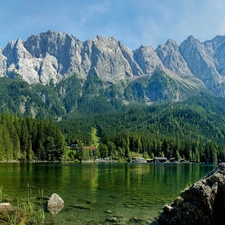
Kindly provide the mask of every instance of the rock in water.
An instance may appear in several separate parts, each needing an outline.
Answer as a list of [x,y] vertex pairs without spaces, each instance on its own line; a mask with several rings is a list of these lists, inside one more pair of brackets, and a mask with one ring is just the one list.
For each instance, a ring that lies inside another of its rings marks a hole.
[[64,202],[63,200],[58,194],[54,193],[55,194],[52,194],[48,201],[48,209],[52,214],[56,214],[60,211],[61,211],[64,206]]
[[225,163],[221,163],[219,166],[197,182],[195,183],[189,188],[182,192],[178,198],[169,206],[168,205],[164,206],[163,211],[160,215],[158,221],[158,225],[191,225],[195,224],[202,225],[220,225],[224,224],[225,200]]

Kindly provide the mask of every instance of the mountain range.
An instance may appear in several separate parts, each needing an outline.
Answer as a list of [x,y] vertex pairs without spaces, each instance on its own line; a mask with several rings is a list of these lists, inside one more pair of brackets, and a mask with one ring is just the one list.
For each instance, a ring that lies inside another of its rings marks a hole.
[[72,35],[52,31],[48,31],[39,34],[30,36],[26,41],[18,40],[9,42],[6,47],[0,49],[0,86],[2,90],[0,94],[1,109],[9,108],[11,111],[35,117],[52,116],[59,118],[69,113],[77,113],[81,114],[89,112],[98,113],[109,111],[118,110],[125,105],[136,104],[151,104],[157,102],[165,102],[182,101],[196,95],[206,93],[214,96],[225,97],[225,36],[216,36],[214,39],[202,42],[190,36],[179,45],[174,40],[170,40],[154,49],[150,46],[141,46],[137,49],[132,51],[114,37],[106,38],[99,35],[94,39],[83,42]]

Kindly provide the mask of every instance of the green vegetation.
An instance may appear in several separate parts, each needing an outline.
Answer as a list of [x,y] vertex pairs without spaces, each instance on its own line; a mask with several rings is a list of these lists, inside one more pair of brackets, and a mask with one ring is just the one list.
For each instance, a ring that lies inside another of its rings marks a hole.
[[[131,156],[135,153],[139,154],[145,157],[166,156],[167,158],[174,157],[178,160],[182,158],[190,161],[199,162],[210,162],[225,161],[225,141],[224,137],[225,133],[225,100],[221,98],[217,98],[203,95],[198,97],[192,98],[184,102],[179,103],[175,103],[138,107],[131,108],[123,113],[100,114],[100,115],[85,117],[79,117],[59,122],[59,125],[63,132],[68,143],[75,140],[81,140],[85,145],[89,145],[93,143],[93,139],[91,135],[93,128],[96,128],[100,139],[99,149],[96,153],[96,157],[108,157],[118,160],[130,160]],[[76,136],[75,128],[78,131]]]
[[96,115],[102,113],[120,110],[123,106],[123,94],[114,83],[106,83],[100,80],[96,74],[89,75],[85,81],[81,79],[75,74],[63,80],[56,85],[51,82],[50,85],[32,84],[30,85],[26,82],[20,79],[20,75],[16,74],[13,79],[6,77],[0,77],[0,84],[1,91],[0,96],[0,113],[4,113],[6,109],[9,109],[11,113],[15,113],[19,116],[30,116],[34,118],[48,119],[50,117],[56,120],[70,116],[70,117],[87,115],[92,114]]
[[96,116],[96,115],[122,112],[129,107],[134,107],[130,104],[136,104],[139,106],[149,102],[165,103],[174,99],[177,99],[179,93],[179,99],[184,99],[191,96],[199,94],[199,90],[196,88],[184,86],[181,82],[172,80],[165,72],[156,69],[152,76],[147,76],[141,77],[128,84],[116,84],[109,82],[102,81],[94,71],[85,78],[87,79],[82,79],[76,74],[61,80],[58,84],[54,84],[51,81],[49,85],[34,84],[36,83],[30,85],[21,79],[20,74],[14,74],[13,80],[7,77],[1,77],[0,88],[1,88],[0,99],[0,113],[3,113],[7,109],[19,116],[29,116],[33,118],[43,119],[64,120],[70,118],[86,116]]
[[0,161],[10,161],[14,160],[25,161],[39,160],[44,161],[50,161],[61,160],[63,156],[65,145],[64,137],[59,128],[51,121],[53,120],[44,121],[33,119],[29,117],[24,118],[20,118],[12,115],[6,112],[6,113],[0,115]]
[[8,221],[14,224],[34,225],[43,225],[45,220],[45,214],[44,209],[40,207],[35,205],[31,200],[27,199],[21,199],[17,201],[15,209],[15,210],[9,217]]
[[[48,161],[77,160],[81,161],[97,158],[108,158],[121,161],[130,161],[132,157],[137,154],[149,159],[155,156],[175,157],[178,160],[183,159],[196,162],[210,162],[225,161],[225,100],[221,98],[217,98],[210,96],[199,96],[180,103],[161,104],[149,106],[135,106],[122,112],[116,112],[101,114],[69,117],[57,123],[51,119],[47,120],[34,119],[30,117],[19,117],[6,112],[0,115],[0,161],[8,161],[12,160],[27,161]],[[78,143],[77,148],[70,150],[68,146],[76,140]],[[84,146],[96,146],[97,150],[90,148]]]
[[95,128],[93,128],[91,134],[91,136],[93,143],[94,146],[98,147],[100,140],[100,139],[97,135],[97,129]]
[[[30,85],[23,81],[15,74],[14,79],[2,77],[0,84],[1,91],[0,96],[1,107],[0,112],[0,161],[15,160],[25,161],[40,160],[45,161],[80,160],[92,159],[98,157],[105,157],[117,160],[130,161],[131,157],[136,154],[146,157],[163,156],[199,162],[201,161],[208,162],[225,161],[225,147],[225,98],[218,98],[193,91],[196,96],[182,102],[174,102],[179,87],[183,86],[178,82],[170,79],[164,72],[157,70],[152,76],[141,77],[123,88],[119,85],[103,82],[94,72],[88,76],[86,80],[80,79],[76,74],[59,82],[56,86],[52,83],[48,86],[37,84]],[[70,150],[67,146],[78,140],[84,151]],[[183,87],[183,99],[192,95],[189,89],[187,90]],[[148,106],[144,105],[145,98],[158,102]],[[89,150],[84,146],[93,146],[98,147],[96,151]]]
[[[4,186],[0,187],[0,203],[4,203],[7,202],[7,205],[5,209],[1,211],[0,220],[0,224],[29,225],[43,225],[45,220],[45,216],[44,207],[42,204],[37,204],[33,203],[35,202],[33,198],[29,194],[27,198],[23,199],[19,199],[13,200],[9,199],[5,193],[4,192],[3,187]],[[28,188],[28,192],[30,191]]]
[[125,89],[125,97],[128,102],[141,103],[145,103],[146,101],[146,97],[151,102],[158,102],[162,103],[163,102],[165,103],[172,100],[177,98],[177,94],[179,93],[179,98],[182,99],[186,99],[187,97],[194,96],[199,94],[199,89],[195,87],[190,88],[190,87],[185,86],[182,82],[177,80],[177,81],[174,80],[163,71],[156,69],[152,76],[147,76],[141,77],[128,84],[128,85]]

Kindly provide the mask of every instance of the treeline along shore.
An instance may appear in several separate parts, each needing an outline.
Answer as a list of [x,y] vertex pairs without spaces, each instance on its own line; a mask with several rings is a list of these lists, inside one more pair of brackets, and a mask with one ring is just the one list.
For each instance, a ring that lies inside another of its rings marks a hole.
[[[155,157],[166,157],[167,159],[174,158],[175,161],[206,162],[216,162],[225,161],[225,144],[215,142],[197,135],[197,131],[193,129],[192,136],[179,136],[179,132],[175,135],[169,135],[170,131],[162,133],[154,133],[151,127],[147,130],[141,129],[133,131],[129,130],[119,130],[116,126],[114,131],[110,130],[109,126],[113,126],[115,118],[112,117],[111,125],[106,125],[106,120],[103,116],[95,117],[95,122],[98,123],[96,127],[90,121],[82,119],[71,121],[64,121],[63,125],[51,119],[44,120],[27,117],[19,117],[8,112],[0,114],[0,162],[11,162],[18,161],[22,162],[29,161],[72,161],[77,160],[81,162],[84,161],[93,160],[98,158],[119,161],[131,162],[133,157],[142,157],[146,159],[152,159]],[[158,131],[160,126],[162,127],[162,123],[157,121],[153,123],[154,129]]]
[[62,160],[63,155],[64,151],[65,140],[63,135],[60,130],[51,120],[45,121],[34,119],[30,117],[22,118],[23,117],[18,117],[9,113],[5,113],[0,115],[0,161],[31,161],[35,160],[46,161],[57,161]]

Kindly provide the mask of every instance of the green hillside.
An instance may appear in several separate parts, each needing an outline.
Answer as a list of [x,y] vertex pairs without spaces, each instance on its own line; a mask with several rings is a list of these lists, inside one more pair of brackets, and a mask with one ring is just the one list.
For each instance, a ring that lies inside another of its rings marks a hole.
[[124,151],[124,156],[129,157],[129,152],[135,152],[143,154],[147,153],[149,157],[153,155],[171,157],[184,157],[189,160],[196,161],[216,161],[217,159],[224,160],[225,134],[225,99],[204,95],[202,96],[194,97],[184,102],[177,103],[173,102],[164,105],[142,106],[130,108],[123,113],[111,113],[80,118],[79,117],[60,122],[59,125],[65,135],[68,142],[74,139],[79,139],[87,145],[92,144],[91,130],[94,126],[97,130],[101,142],[107,145],[111,142],[115,144],[117,149],[121,147]]
[[[182,158],[192,161],[216,162],[218,160],[224,160],[225,132],[225,99],[210,95],[203,91],[196,91],[192,93],[186,90],[183,93],[183,101],[175,101],[179,84],[170,79],[163,71],[156,71],[151,77],[143,77],[131,83],[125,88],[123,84],[117,85],[108,82],[104,82],[95,74],[90,75],[84,80],[80,79],[76,74],[63,80],[57,84],[50,83],[48,87],[38,84],[34,84],[30,85],[18,78],[13,79],[2,77],[0,84],[1,92],[0,97],[0,113],[9,112],[22,118],[30,117],[42,120],[47,120],[50,118],[60,129],[65,138],[67,144],[77,141],[87,146],[99,144],[99,149],[106,153],[106,157],[122,158],[128,161],[133,153],[143,155],[146,157],[161,156]],[[146,97],[154,101],[148,104],[144,101]],[[97,130],[93,136],[93,131]]]

